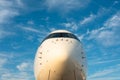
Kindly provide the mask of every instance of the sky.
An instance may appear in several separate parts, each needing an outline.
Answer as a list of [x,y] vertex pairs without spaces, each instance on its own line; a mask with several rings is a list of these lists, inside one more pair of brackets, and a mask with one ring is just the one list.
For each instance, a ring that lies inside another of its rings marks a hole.
[[34,65],[34,59],[37,49],[40,45],[42,40],[52,31],[60,29],[62,29],[70,31],[76,35],[81,41],[82,42],[87,59],[87,80],[120,80],[120,0],[0,0],[0,80],[35,80],[34,75],[33,67]]

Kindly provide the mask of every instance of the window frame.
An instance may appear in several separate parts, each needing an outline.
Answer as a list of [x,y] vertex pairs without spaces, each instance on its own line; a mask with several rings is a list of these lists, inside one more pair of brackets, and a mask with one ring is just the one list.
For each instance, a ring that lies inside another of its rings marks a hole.
[[72,38],[76,40],[80,41],[74,34],[70,33],[51,33],[53,34],[49,34],[43,41],[47,40],[45,39],[56,38]]

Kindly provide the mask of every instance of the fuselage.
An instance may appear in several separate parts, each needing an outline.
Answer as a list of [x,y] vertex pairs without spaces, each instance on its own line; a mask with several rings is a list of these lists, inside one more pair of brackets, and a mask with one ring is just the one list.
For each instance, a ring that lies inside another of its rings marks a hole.
[[64,30],[59,30],[51,33],[44,39],[37,51],[34,64],[34,71],[36,80],[86,80],[86,59],[85,54],[83,50],[82,45],[80,41],[76,36],[69,32]]

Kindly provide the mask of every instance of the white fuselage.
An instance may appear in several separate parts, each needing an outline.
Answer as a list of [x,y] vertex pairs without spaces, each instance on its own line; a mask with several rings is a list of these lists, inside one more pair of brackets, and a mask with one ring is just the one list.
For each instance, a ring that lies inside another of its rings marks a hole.
[[85,55],[83,51],[82,46],[80,42],[80,41],[77,40],[72,38],[65,38],[59,37],[61,38],[53,38],[47,39],[44,41],[43,41],[36,54],[34,65],[35,73],[36,80],[86,80],[86,62]]

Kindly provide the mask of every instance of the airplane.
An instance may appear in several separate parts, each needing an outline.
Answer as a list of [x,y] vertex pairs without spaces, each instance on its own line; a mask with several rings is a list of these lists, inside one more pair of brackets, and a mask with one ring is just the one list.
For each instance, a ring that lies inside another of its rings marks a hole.
[[37,52],[35,56],[34,65],[34,72],[36,80],[86,80],[86,76],[87,64],[86,57],[81,41],[72,33],[66,30],[56,30],[49,33],[49,34],[42,42],[40,46],[38,48]]

